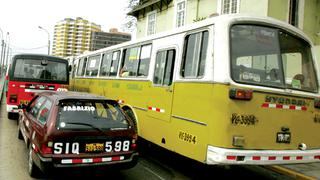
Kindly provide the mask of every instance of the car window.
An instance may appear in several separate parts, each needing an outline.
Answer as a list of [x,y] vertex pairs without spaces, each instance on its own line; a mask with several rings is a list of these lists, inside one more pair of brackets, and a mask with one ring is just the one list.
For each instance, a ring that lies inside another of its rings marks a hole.
[[129,127],[129,123],[121,110],[119,106],[116,101],[80,100],[65,100],[59,103],[59,112],[57,124],[56,124],[58,129],[90,129],[94,128],[105,129],[123,128],[125,129]]
[[41,106],[44,102],[46,98],[41,96],[42,97],[39,97],[31,103],[30,108],[29,106],[29,111],[28,111],[32,117],[33,116],[35,118],[36,118],[39,112]]
[[48,118],[50,110],[52,106],[52,102],[50,100],[46,100],[44,104],[42,105],[44,106],[41,106],[38,117],[38,121],[42,124],[45,124]]

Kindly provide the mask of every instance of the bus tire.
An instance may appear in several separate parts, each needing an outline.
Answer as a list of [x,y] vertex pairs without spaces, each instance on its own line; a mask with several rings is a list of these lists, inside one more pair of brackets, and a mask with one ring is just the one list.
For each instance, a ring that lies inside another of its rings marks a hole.
[[15,113],[9,112],[8,113],[8,119],[13,120],[15,119]]
[[130,108],[126,107],[123,108],[123,109],[126,114],[131,118],[134,124],[134,128],[136,132],[138,132],[137,123],[137,121],[133,112]]

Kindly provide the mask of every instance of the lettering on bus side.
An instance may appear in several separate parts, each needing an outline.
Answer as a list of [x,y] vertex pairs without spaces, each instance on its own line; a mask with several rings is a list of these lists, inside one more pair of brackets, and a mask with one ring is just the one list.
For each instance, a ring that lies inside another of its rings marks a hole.
[[103,81],[102,81],[98,83],[98,86],[102,87],[101,86],[103,87],[107,85],[107,82]]
[[180,131],[178,137],[180,140],[184,141],[189,143],[196,144],[197,138],[196,136],[182,131]]
[[142,86],[137,84],[127,84],[127,89],[132,90],[136,90],[141,91],[142,90]]
[[257,122],[258,124],[258,119],[253,115],[249,115],[233,113],[231,117],[231,123],[235,125],[243,125],[247,126],[252,125],[256,125]]
[[112,88],[119,88],[120,87],[120,83],[112,83]]
[[265,98],[265,102],[278,104],[293,105],[302,106],[306,106],[307,104],[308,103],[304,100],[300,100],[288,98],[279,97],[273,96],[268,96],[268,94]]

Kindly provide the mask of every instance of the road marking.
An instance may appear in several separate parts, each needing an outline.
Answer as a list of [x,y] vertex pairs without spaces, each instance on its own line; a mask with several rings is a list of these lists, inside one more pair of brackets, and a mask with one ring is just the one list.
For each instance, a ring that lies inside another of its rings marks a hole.
[[155,172],[149,168],[144,166],[145,169],[157,177],[162,180],[164,180],[166,179],[162,177]]
[[309,180],[313,180],[317,179],[315,177],[311,177],[296,171],[288,169],[289,168],[282,167],[278,165],[275,165],[271,166],[263,166],[266,168],[287,176],[292,177],[296,179]]

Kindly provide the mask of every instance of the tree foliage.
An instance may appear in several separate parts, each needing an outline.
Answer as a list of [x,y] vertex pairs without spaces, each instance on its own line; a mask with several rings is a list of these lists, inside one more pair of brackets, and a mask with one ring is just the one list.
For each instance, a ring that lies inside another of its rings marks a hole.
[[[126,31],[132,32],[134,31],[136,27],[137,19],[135,17],[127,15],[126,18],[124,26],[123,24],[123,29]],[[128,6],[126,8],[126,13],[127,13],[133,10],[135,6],[137,6],[139,4],[140,0],[128,0]]]

